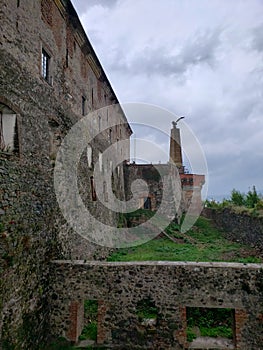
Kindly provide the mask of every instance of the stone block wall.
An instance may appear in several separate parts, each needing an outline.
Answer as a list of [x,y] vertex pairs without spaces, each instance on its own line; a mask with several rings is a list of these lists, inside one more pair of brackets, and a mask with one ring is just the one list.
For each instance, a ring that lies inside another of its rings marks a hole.
[[176,167],[171,164],[126,164],[124,168],[125,184],[125,192],[128,201],[131,197],[131,191],[133,182],[139,179],[144,181],[147,186],[147,189],[138,189],[137,194],[139,197],[135,209],[144,208],[146,198],[148,197],[150,201],[150,208],[145,209],[157,210],[161,207],[160,212],[162,215],[170,219],[176,218],[180,218],[182,209],[180,204],[181,196],[181,186],[179,174]]
[[219,209],[205,208],[203,212],[203,215],[210,219],[212,219],[218,227],[224,230],[225,235],[228,239],[250,245],[250,246],[258,248],[263,251],[263,217],[256,217],[251,214],[245,211],[242,213],[237,213],[234,209],[228,208]]
[[[118,100],[84,31],[70,1],[50,0],[30,0],[26,1],[2,0],[0,10],[0,117],[8,111],[8,115],[16,115],[16,124],[14,137],[17,148],[15,152],[2,148],[3,136],[0,132],[0,265],[0,341],[3,349],[37,349],[39,343],[44,342],[49,333],[47,297],[49,288],[49,261],[55,258],[69,258],[103,259],[108,253],[99,246],[94,245],[74,234],[65,221],[58,206],[54,192],[53,175],[54,164],[58,148],[71,127],[87,113],[103,107],[109,122],[113,120],[117,125],[111,132],[111,141],[107,125],[100,125],[99,113],[93,127],[98,131],[107,128],[92,142],[92,165],[88,166],[87,156],[83,155],[78,171],[80,192],[85,203],[98,218],[116,225],[118,216],[105,208],[98,201],[93,201],[90,180],[94,170],[94,163],[105,148],[119,139],[129,137],[131,132],[125,116],[120,109],[115,115],[108,106],[116,104]],[[120,198],[124,198],[122,167],[113,174],[114,189]],[[43,51],[48,59],[48,77],[43,77]],[[77,249],[81,240],[82,250]]]
[[[70,328],[75,326],[70,321],[70,307],[72,300],[82,303],[86,300],[95,299],[106,305],[99,317],[99,329],[103,329],[102,333],[98,332],[98,341],[116,349],[185,349],[189,347],[186,336],[186,307],[230,308],[234,310],[235,318],[235,326],[233,343],[236,349],[260,350],[263,342],[263,326],[262,322],[263,306],[263,264],[171,262],[152,262],[122,263],[53,261],[52,265],[53,291],[49,301],[52,309],[51,324],[55,336],[65,336]],[[156,329],[151,331],[140,322],[137,313],[137,303],[144,299],[149,299],[153,301],[158,311]]]

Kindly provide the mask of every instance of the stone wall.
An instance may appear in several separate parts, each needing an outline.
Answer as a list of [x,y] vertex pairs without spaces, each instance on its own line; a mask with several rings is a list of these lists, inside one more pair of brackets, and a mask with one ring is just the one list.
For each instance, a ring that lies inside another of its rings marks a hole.
[[[233,343],[236,349],[259,350],[263,342],[263,264],[171,262],[142,262],[120,263],[53,261],[52,266],[53,290],[49,301],[52,311],[51,324],[54,336],[63,336],[75,341],[79,334],[74,333],[74,339],[68,337],[70,333],[79,328],[80,320],[76,322],[76,315],[71,313],[72,304],[79,303],[79,318],[81,315],[81,306],[85,300],[99,300],[100,307],[98,313],[98,342],[115,349],[185,349],[189,347],[186,336],[186,307],[234,308],[235,320],[235,326]],[[151,299],[158,309],[156,329],[151,331],[141,323],[136,312],[136,304],[144,299]]]
[[[129,137],[131,132],[125,116],[121,110],[114,114],[108,106],[116,104],[118,100],[84,31],[70,1],[50,0],[31,0],[25,1],[3,0],[0,9],[0,117],[6,113],[16,116],[16,125],[14,131],[14,137],[16,148],[2,147],[6,130],[0,131],[0,256],[1,267],[0,292],[0,313],[1,345],[3,349],[37,349],[40,342],[44,342],[49,333],[48,316],[49,311],[46,300],[49,287],[49,261],[55,258],[72,258],[103,259],[108,252],[74,234],[61,215],[55,196],[53,181],[53,171],[57,150],[69,129],[87,113],[103,107],[105,116],[118,125],[111,130],[111,139],[106,124],[101,125],[99,115],[94,124],[94,128],[99,131],[105,128],[91,145],[92,151],[92,163],[88,166],[87,158],[83,154],[78,171],[80,191],[84,202],[98,218],[116,225],[118,216],[93,199],[90,178],[93,174],[94,164],[106,147],[120,139]],[[113,173],[114,188],[120,199],[124,197],[123,171],[121,167]],[[43,76],[43,52],[48,60],[48,76]],[[78,250],[80,243],[83,250]]]
[[[150,199],[151,207],[146,209],[157,210],[161,204],[164,205],[164,212],[169,214],[167,216],[179,218],[181,217],[182,212],[187,212],[191,206],[192,214],[197,213],[198,216],[201,211],[203,206],[202,204],[201,191],[205,181],[205,175],[187,174],[183,172],[172,163],[164,164],[127,164],[124,168],[126,181],[125,186],[127,199],[131,199],[131,192],[132,184],[135,180],[140,179],[145,181],[148,187],[147,190],[139,189],[139,198],[137,202],[137,206],[142,208],[147,206],[146,198]],[[164,180],[168,178],[169,194],[164,196]]]
[[[124,168],[125,184],[125,191],[127,200],[132,199],[132,191],[134,191],[134,195],[139,197],[134,208],[134,209],[143,208],[155,211],[160,209],[160,213],[164,216],[170,219],[176,218],[177,219],[181,217],[181,212],[182,210],[180,201],[181,199],[181,186],[180,177],[176,167],[171,164],[126,164]],[[133,183],[137,180],[143,180],[146,187],[138,188],[133,187]],[[147,202],[147,197],[150,204],[149,209]]]
[[250,246],[258,248],[263,251],[263,217],[256,217],[249,213],[245,209],[241,214],[233,209],[229,208],[215,209],[209,208],[205,208],[202,215],[206,216],[208,218],[213,220],[218,227],[224,230],[224,234],[228,239],[250,245]]

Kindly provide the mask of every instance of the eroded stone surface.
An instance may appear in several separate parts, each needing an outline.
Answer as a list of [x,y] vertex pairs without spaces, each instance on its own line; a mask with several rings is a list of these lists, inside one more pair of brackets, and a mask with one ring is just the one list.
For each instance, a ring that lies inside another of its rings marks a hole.
[[[50,300],[54,313],[52,317],[52,327],[56,335],[66,335],[70,327],[77,327],[70,315],[70,306],[73,301],[77,301],[80,305],[87,299],[98,299],[103,307],[103,313],[100,313],[99,323],[103,333],[99,334],[100,342],[117,348],[122,346],[129,349],[132,344],[134,349],[180,349],[189,346],[186,337],[186,307],[204,307],[231,308],[235,310],[235,340],[237,349],[258,349],[263,340],[261,316],[263,312],[263,264],[215,263],[175,262],[108,262],[54,261],[52,265],[54,284],[54,292],[57,296],[56,300]],[[157,322],[154,330],[148,331],[147,326],[143,326],[136,313],[136,305],[140,300],[151,298],[157,308]]]

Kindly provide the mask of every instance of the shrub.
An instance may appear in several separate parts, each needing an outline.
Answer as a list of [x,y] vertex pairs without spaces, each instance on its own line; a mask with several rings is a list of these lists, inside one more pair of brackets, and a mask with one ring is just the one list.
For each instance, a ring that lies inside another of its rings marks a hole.
[[260,200],[260,199],[257,193],[255,186],[253,186],[252,190],[253,191],[249,190],[246,197],[245,204],[248,208],[255,208],[255,207]]
[[244,194],[241,194],[241,192],[234,189],[233,189],[231,193],[231,201],[234,205],[241,206],[245,204],[245,198]]
[[255,207],[255,209],[259,210],[263,210],[263,200],[262,199],[258,201]]

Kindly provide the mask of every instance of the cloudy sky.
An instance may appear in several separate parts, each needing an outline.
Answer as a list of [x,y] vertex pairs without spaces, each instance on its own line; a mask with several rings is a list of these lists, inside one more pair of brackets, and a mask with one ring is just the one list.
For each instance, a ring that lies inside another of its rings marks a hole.
[[[263,0],[98,0],[72,0],[88,36],[121,103],[132,102],[140,102],[157,105],[177,115],[186,115],[185,121],[201,144],[207,160],[209,175],[209,197],[222,194],[229,194],[233,188],[246,193],[254,184],[259,191],[263,189],[262,173],[263,169]],[[160,119],[154,114],[155,126],[161,126],[169,132],[171,120]],[[148,154],[150,162],[167,161],[167,159],[157,159],[155,154]],[[150,122],[142,116],[140,122]],[[150,138],[156,138],[153,133],[148,132]]]

